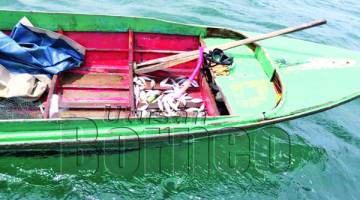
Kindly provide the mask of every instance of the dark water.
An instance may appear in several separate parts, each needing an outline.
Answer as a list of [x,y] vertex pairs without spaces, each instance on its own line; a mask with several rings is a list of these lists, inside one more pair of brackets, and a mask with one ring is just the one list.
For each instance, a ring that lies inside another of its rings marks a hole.
[[[152,148],[129,152],[125,154],[99,154],[72,156],[24,157],[0,157],[0,198],[59,199],[122,199],[145,198],[201,199],[205,198],[228,199],[250,198],[259,199],[358,199],[360,195],[360,135],[359,131],[360,101],[356,100],[326,112],[276,125],[275,128],[281,128],[283,132],[273,128],[258,129],[241,136],[223,136],[192,141],[191,145],[185,144],[176,145],[174,149],[167,147],[162,149]],[[79,1],[60,0],[56,1],[24,0],[4,1],[0,2],[0,9],[12,9],[110,14],[154,17],[181,22],[231,27],[235,29],[257,32],[264,32],[317,18],[327,18],[329,25],[292,35],[294,37],[342,47],[360,51],[360,2],[356,0],[324,0],[320,1],[308,0],[275,0],[271,1],[259,0],[248,0],[234,1],[216,0],[152,1],[115,0]]]

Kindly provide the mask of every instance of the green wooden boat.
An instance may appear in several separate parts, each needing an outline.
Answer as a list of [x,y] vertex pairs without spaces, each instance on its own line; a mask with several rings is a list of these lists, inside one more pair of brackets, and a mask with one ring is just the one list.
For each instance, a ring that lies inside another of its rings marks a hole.
[[[53,77],[52,84],[44,101],[45,113],[32,113],[35,119],[5,119],[0,121],[0,144],[2,152],[35,151],[59,151],[98,147],[129,149],[144,141],[160,142],[173,137],[186,138],[201,137],[213,134],[220,134],[234,130],[245,130],[304,116],[329,109],[354,99],[360,95],[360,53],[348,50],[285,37],[279,37],[229,50],[225,53],[234,57],[234,66],[227,76],[210,77],[202,74],[197,77],[200,87],[189,89],[189,94],[203,100],[207,114],[202,117],[139,117],[134,114],[133,65],[142,61],[197,49],[202,45],[209,47],[249,37],[255,33],[244,33],[226,28],[222,28],[183,24],[148,18],[96,15],[18,11],[2,10],[0,14],[0,29],[7,33],[24,15],[36,26],[58,32],[67,36],[86,47],[86,61],[80,68]],[[196,62],[192,62],[154,73],[155,77],[169,77],[187,76],[191,73]],[[48,115],[50,102],[54,95],[58,95],[60,111],[56,117]],[[213,85],[217,86],[219,93],[215,94],[212,89]]]

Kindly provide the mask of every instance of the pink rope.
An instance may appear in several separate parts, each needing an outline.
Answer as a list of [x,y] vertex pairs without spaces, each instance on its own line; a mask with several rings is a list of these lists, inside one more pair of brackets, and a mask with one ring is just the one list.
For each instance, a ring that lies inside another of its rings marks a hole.
[[175,98],[178,98],[182,96],[191,85],[191,84],[195,79],[195,78],[198,74],[202,66],[203,62],[204,55],[203,57],[204,52],[204,48],[202,47],[200,47],[199,50],[199,56],[196,68],[195,69],[190,77],[185,83],[183,87],[176,95],[175,93]]
[[190,78],[191,83],[194,80],[196,76],[199,72],[203,63],[203,61],[204,55],[203,57],[204,52],[204,48],[202,47],[200,47],[199,52],[199,57],[197,65],[195,69]]

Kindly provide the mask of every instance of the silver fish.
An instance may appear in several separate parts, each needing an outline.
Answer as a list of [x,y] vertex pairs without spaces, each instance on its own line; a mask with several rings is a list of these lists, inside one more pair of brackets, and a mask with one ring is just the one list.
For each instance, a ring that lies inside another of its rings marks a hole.
[[178,85],[182,85],[188,80],[186,79],[181,79],[177,82]]
[[164,107],[166,112],[169,114],[172,112],[170,105],[165,101],[162,103],[164,103]]
[[134,88],[134,94],[136,98],[139,98],[140,93],[140,89],[139,86],[135,85]]
[[189,108],[185,110],[187,113],[191,113],[198,112],[198,108]]
[[144,118],[150,117],[150,112],[149,112],[145,110],[141,111],[141,117]]
[[201,117],[205,116],[205,112],[198,112],[197,115],[197,117]]
[[150,78],[145,76],[140,76],[139,79],[142,79],[147,81],[151,81],[154,80]]
[[153,89],[154,88],[156,84],[154,80],[151,80],[150,87]]
[[165,78],[164,80],[160,82],[160,87],[172,87],[172,85],[170,84],[168,84],[169,78]]
[[199,111],[204,111],[205,109],[205,104],[202,104],[199,109]]
[[199,103],[203,102],[203,100],[198,98],[193,98],[195,99],[191,99],[190,102],[195,103]]
[[198,88],[199,86],[199,85],[196,80],[193,80],[191,84],[192,86]]
[[174,102],[174,100],[173,102],[170,98],[167,102],[170,106],[170,107],[176,111],[180,110],[178,108],[178,107],[180,103],[178,100],[175,104]]
[[138,77],[138,79],[142,84],[143,85],[147,84],[146,83],[145,79],[142,77]]
[[180,101],[185,107],[187,103],[186,99],[186,95],[185,94],[183,95],[182,96],[178,98],[179,103]]
[[159,102],[157,101],[161,101],[161,100],[164,95],[162,94],[158,96],[153,102],[154,103]]
[[191,100],[193,98],[190,96],[185,96],[185,100]]
[[136,75],[133,79],[133,81],[135,84],[138,80],[138,77]]
[[163,92],[163,94],[167,94],[174,93],[174,90],[167,90]]
[[139,100],[141,103],[145,103],[146,102],[147,96],[145,91],[141,91],[139,96]]
[[172,84],[172,86],[178,86],[177,82],[173,79],[170,79],[170,80]]
[[145,111],[149,106],[150,105],[146,104],[137,109],[139,111]]
[[175,80],[178,81],[184,79],[186,80],[187,78],[184,76],[178,76],[180,77],[176,77]]
[[144,85],[144,84],[139,78],[136,82],[137,85]]
[[160,100],[157,101],[158,106],[161,111],[165,111],[164,110],[163,102]]

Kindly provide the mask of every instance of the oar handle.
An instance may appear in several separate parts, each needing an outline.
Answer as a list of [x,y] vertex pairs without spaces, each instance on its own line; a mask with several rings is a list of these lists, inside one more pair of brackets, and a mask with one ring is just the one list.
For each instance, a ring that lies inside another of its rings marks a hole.
[[[161,58],[146,61],[137,65],[137,67],[143,67],[135,69],[135,74],[147,73],[168,68],[170,67],[196,59],[199,52],[199,50],[190,51],[178,54]],[[261,34],[257,36],[248,38],[241,40],[228,43],[212,47],[212,48],[218,48],[224,50],[226,50],[240,46],[271,38],[286,34],[287,34],[303,30],[322,25],[328,22],[324,19],[320,19],[311,22],[302,24],[297,26],[287,28],[272,32],[271,33]],[[204,50],[209,52],[209,49]]]
[[302,24],[297,26],[287,28],[272,32],[271,33],[263,34],[253,37],[238,41],[232,42],[225,44],[217,46],[214,48],[219,48],[223,50],[225,50],[244,45],[248,44],[267,39],[275,37],[282,35],[291,33],[303,30],[322,25],[327,23],[328,22],[324,19],[320,19],[311,22]]

